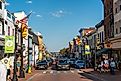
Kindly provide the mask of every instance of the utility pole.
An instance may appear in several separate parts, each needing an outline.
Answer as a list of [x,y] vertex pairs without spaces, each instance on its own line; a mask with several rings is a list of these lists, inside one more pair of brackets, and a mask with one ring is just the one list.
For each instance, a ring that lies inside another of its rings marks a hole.
[[16,66],[17,62],[17,39],[16,41],[17,37],[18,25],[15,25],[15,44],[14,57],[14,68],[13,81],[18,81],[17,74],[16,75],[17,69],[17,64]]
[[[30,62],[29,58],[30,60],[29,56],[29,52],[30,48],[29,50],[30,46],[29,45],[30,43],[29,38],[30,40],[29,34],[28,32],[28,70],[27,68],[28,71],[26,72],[30,73],[28,72],[29,70],[30,64],[29,60]],[[29,33],[29,30],[28,31]]]
[[[22,25],[21,25],[21,66],[20,66],[20,78],[25,78],[25,73],[23,69],[23,37],[22,37]],[[21,23],[22,24],[22,23]]]

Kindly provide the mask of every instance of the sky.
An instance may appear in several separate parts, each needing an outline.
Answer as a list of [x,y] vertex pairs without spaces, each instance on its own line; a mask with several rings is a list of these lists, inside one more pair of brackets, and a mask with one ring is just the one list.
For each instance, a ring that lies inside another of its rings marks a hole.
[[80,28],[91,27],[93,27],[103,19],[103,5],[101,1],[102,0],[5,0],[7,1],[6,5],[8,10],[13,13],[19,11],[25,11],[28,15],[31,10],[32,12],[32,14],[29,19],[29,26],[33,28],[31,29],[35,32],[41,32],[43,37],[44,42],[48,51],[58,51],[63,48],[66,47],[68,47],[68,42],[72,40],[75,36],[79,35],[79,32]]

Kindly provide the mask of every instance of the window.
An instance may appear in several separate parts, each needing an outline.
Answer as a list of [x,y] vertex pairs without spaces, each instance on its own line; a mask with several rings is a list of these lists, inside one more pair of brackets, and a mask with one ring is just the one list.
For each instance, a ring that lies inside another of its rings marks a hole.
[[6,20],[5,21],[6,26],[8,24]]
[[2,9],[2,2],[0,0],[0,9]]
[[115,13],[117,13],[118,12],[116,7],[115,9]]
[[101,36],[101,31],[100,33],[100,38],[99,36],[100,42],[101,43],[102,42],[101,39],[102,39]]
[[121,32],[121,26],[120,28],[120,34]]
[[8,34],[10,37],[10,27],[8,25]]
[[121,4],[120,6],[120,11],[121,9]]
[[102,30],[102,42],[104,42],[104,34]]
[[116,27],[116,34],[118,34],[118,29]]
[[11,18],[11,14],[8,12],[7,11],[7,15],[10,19]]
[[15,17],[13,16],[12,15],[12,20],[15,21]]
[[12,34],[14,37],[14,29],[12,29]]

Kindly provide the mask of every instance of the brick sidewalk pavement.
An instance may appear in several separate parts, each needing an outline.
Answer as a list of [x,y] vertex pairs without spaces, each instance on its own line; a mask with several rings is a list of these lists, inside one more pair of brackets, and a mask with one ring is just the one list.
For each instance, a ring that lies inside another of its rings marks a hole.
[[104,73],[99,73],[98,71],[94,71],[94,69],[81,69],[81,71],[85,72],[85,73],[93,75],[93,77],[97,77],[105,81],[121,81],[121,71],[115,71],[115,75],[111,75],[110,72],[104,72],[106,73],[102,72]]
[[26,81],[27,80],[32,76],[37,73],[37,70],[33,69],[31,74],[27,73],[25,74],[25,78],[18,78],[18,81]]

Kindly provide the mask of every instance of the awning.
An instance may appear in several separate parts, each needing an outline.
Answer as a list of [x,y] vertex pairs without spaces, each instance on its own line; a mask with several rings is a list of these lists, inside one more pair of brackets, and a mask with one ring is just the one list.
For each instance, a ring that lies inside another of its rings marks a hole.
[[106,53],[112,49],[108,48],[104,48],[96,52],[96,56],[98,56],[104,53],[108,54]]

